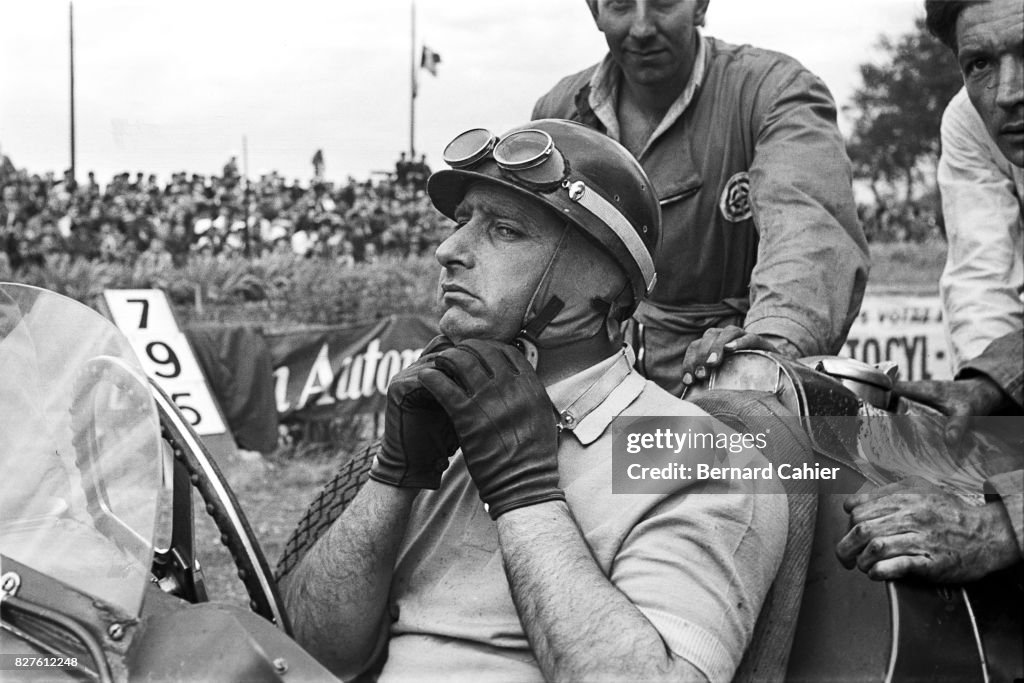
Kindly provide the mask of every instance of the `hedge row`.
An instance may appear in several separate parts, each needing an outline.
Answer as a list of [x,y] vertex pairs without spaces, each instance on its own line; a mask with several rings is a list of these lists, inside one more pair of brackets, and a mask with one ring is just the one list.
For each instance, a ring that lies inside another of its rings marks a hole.
[[[48,261],[46,268],[34,268],[13,274],[0,262],[0,282],[13,280],[47,288],[92,305],[106,288],[160,288],[166,291],[182,322],[246,322],[260,324],[269,329],[299,325],[342,324],[369,320],[395,313],[438,314],[437,293],[438,263],[431,257],[385,260],[372,265],[339,266],[329,261],[286,255],[271,255],[254,259],[193,258],[183,266],[154,270],[141,266],[69,260],[63,256]],[[945,258],[946,244],[938,239],[916,244],[897,243],[871,246],[873,265],[869,284],[875,291],[934,293]]]
[[305,259],[289,255],[271,255],[254,259],[191,258],[184,266],[152,270],[144,267],[57,258],[50,260],[45,268],[33,268],[12,273],[0,266],[0,281],[15,281],[46,288],[91,305],[109,288],[160,288],[166,292],[182,322],[252,322],[269,328],[311,324],[342,324],[373,319],[395,313],[433,313],[437,311],[437,262],[432,258],[383,260],[373,265],[358,264],[353,267],[342,267],[328,261]]

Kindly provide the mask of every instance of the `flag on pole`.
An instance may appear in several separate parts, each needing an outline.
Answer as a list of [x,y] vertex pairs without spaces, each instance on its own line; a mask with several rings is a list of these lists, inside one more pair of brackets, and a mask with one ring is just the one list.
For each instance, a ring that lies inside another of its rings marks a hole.
[[424,45],[422,49],[421,62],[420,67],[427,70],[432,75],[436,77],[438,64],[441,62],[441,56],[430,48]]

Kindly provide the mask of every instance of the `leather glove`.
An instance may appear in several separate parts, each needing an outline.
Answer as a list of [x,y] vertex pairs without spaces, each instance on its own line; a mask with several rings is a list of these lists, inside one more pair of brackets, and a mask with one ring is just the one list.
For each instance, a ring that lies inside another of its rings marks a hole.
[[509,510],[552,500],[565,500],[564,492],[559,488],[557,415],[541,382],[523,354],[507,344],[483,340],[469,340],[439,354],[431,367],[419,371],[422,384],[441,404],[455,425],[469,472],[493,520]]
[[447,467],[451,456],[458,449],[458,439],[452,423],[444,409],[420,383],[418,373],[425,368],[432,367],[439,352],[453,346],[446,337],[438,336],[429,343],[416,361],[396,375],[389,383],[385,411],[385,428],[380,450],[372,463],[369,476],[374,480],[397,487],[437,490],[440,486],[442,474]]

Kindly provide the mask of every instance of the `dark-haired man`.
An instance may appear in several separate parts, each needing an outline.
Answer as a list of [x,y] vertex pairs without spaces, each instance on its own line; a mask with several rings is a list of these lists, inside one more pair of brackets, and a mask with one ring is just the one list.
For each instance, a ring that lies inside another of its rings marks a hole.
[[[1024,5],[1015,0],[934,0],[926,3],[928,27],[955,53],[964,77],[964,89],[950,102],[944,114],[941,128],[942,146],[938,176],[949,248],[945,267],[940,283],[947,329],[956,369],[983,352],[994,339],[1024,329],[1024,130]],[[1016,367],[1024,367],[1024,358],[1009,359]]]
[[710,0],[586,0],[599,30],[604,33],[610,52],[602,62],[562,80],[534,106],[534,118],[553,116],[580,121],[623,143],[637,157],[655,186],[663,212],[664,242],[658,259],[659,284],[635,314],[630,340],[638,350],[639,370],[675,394],[721,361],[724,346],[771,349],[790,357],[839,352],[860,306],[869,268],[866,242],[855,213],[850,167],[836,119],[835,106],[823,82],[786,55],[746,46],[735,46],[700,34]]
[[[950,248],[942,283],[947,325],[959,369],[955,381],[905,382],[896,388],[906,396],[937,408],[950,417],[946,440],[957,443],[973,416],[1024,414],[1024,253],[1022,215],[1024,148],[1024,6],[1017,0],[929,0],[925,3],[928,29],[957,55],[966,86],[949,104],[943,118],[939,181]],[[1024,454],[1015,469],[989,478],[984,485],[990,500],[983,506],[969,506],[953,495],[932,488],[900,483],[847,499],[845,506],[851,517],[851,529],[836,548],[840,560],[880,580],[915,576],[942,583],[971,581],[1024,560]]]

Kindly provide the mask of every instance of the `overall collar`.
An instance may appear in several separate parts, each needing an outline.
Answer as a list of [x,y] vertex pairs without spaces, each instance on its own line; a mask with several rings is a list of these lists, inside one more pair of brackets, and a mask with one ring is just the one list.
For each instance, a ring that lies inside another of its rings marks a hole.
[[[604,58],[593,74],[588,85],[584,87],[587,95],[585,109],[580,107],[582,98],[577,97],[577,107],[584,123],[588,123],[587,118],[596,119],[605,129],[607,135],[617,141],[621,141],[620,127],[616,111],[622,76],[622,72],[609,53]],[[698,48],[688,82],[683,90],[670,107],[649,138],[639,156],[641,157],[654,142],[659,137],[675,123],[691,103],[702,84],[705,76],[708,56],[707,42],[698,27]]]

